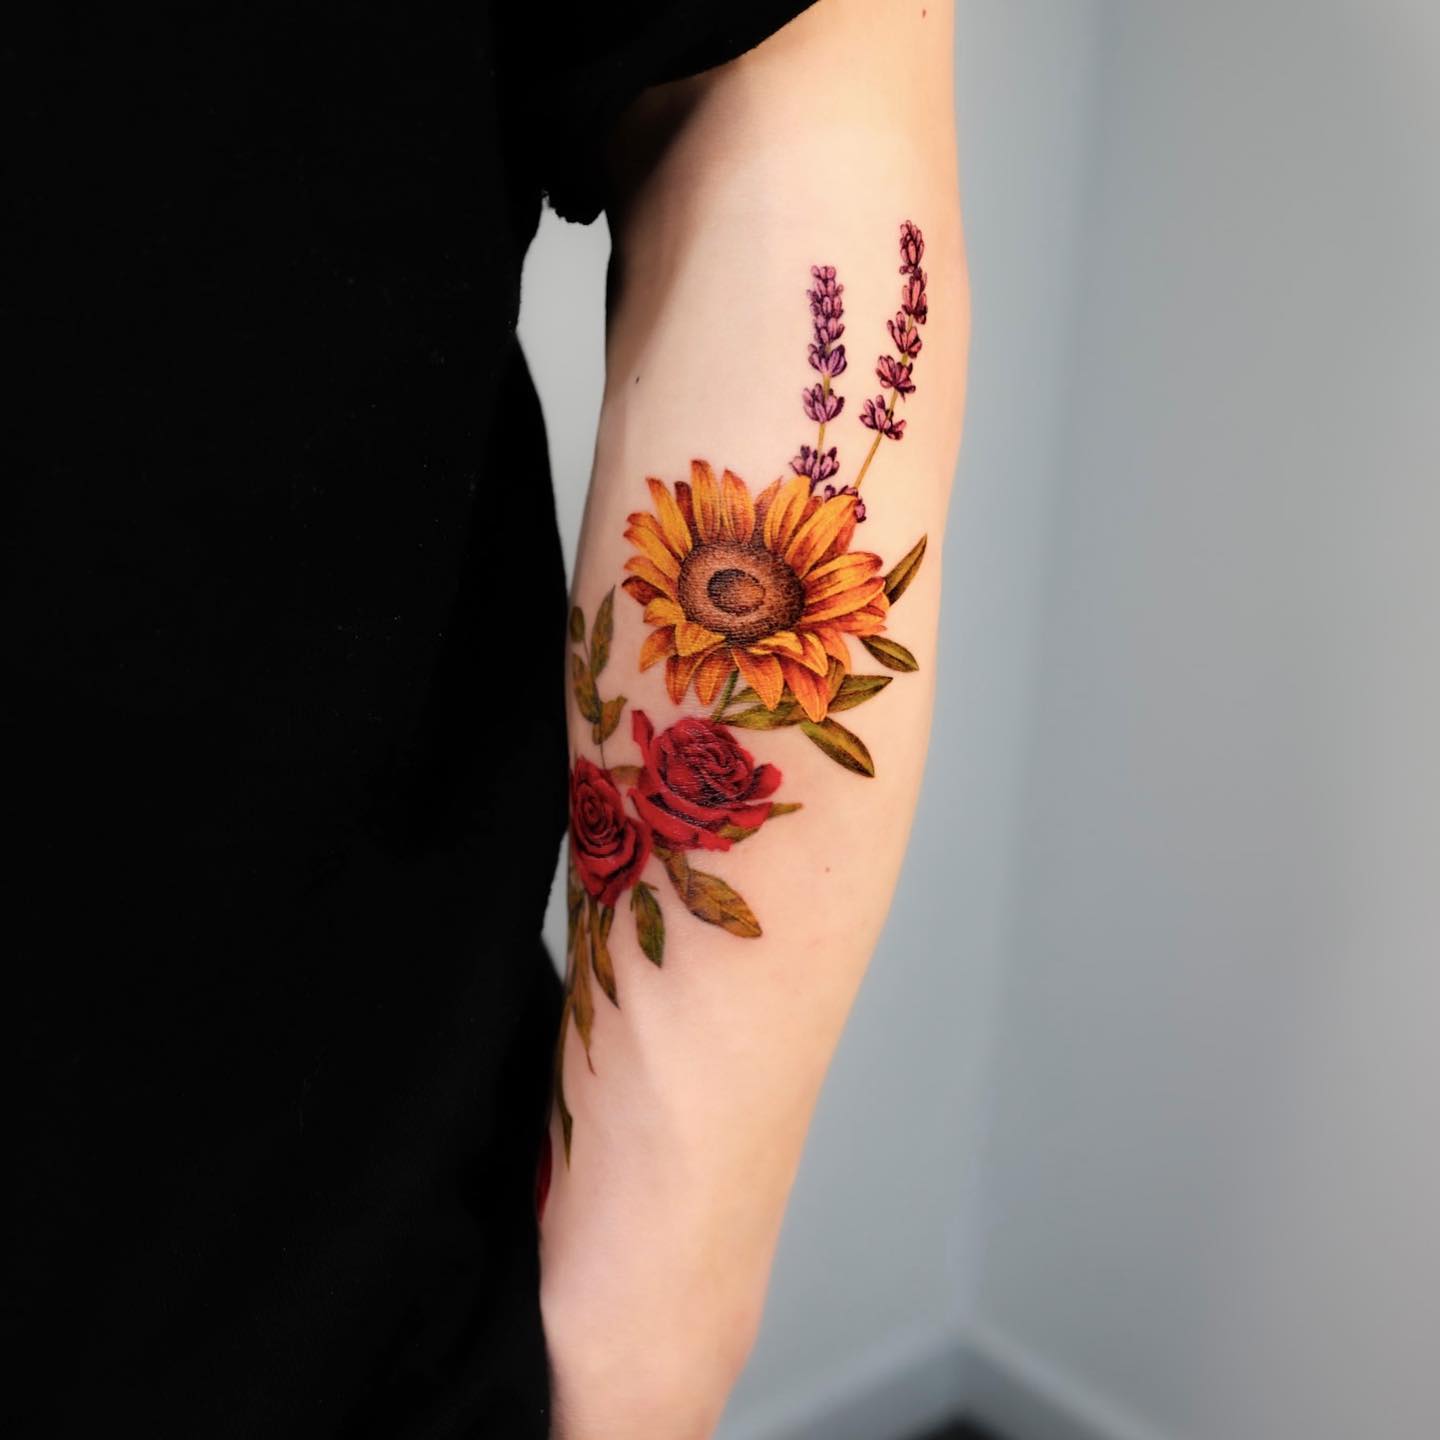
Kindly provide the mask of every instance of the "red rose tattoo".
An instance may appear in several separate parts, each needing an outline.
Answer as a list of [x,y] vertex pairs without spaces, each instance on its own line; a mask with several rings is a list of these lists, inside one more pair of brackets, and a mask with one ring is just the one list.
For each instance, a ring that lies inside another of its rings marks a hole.
[[584,757],[577,758],[571,780],[571,849],[576,872],[586,892],[601,906],[613,907],[620,893],[635,884],[651,853],[651,834],[646,824],[625,814],[623,799],[606,772]]
[[753,831],[768,819],[772,808],[769,798],[781,783],[781,773],[771,764],[756,765],[753,756],[738,743],[729,728],[708,718],[684,717],[657,736],[645,712],[635,711],[632,716],[633,734],[642,751],[641,774],[632,795],[637,810],[663,845],[678,849],[729,850],[733,839],[722,832],[726,826]]

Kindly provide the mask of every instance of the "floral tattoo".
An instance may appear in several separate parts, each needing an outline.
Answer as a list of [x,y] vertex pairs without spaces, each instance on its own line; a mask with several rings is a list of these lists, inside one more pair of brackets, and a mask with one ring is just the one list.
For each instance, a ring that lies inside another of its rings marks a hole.
[[[579,606],[570,615],[572,694],[600,758],[576,758],[571,777],[567,982],[554,1066],[554,1090],[568,1163],[574,1127],[562,1084],[567,1027],[573,1020],[589,1063],[596,1011],[592,980],[616,1008],[621,1002],[608,938],[622,901],[631,913],[639,949],[657,967],[664,962],[667,929],[657,886],[645,878],[654,863],[688,913],[739,938],[759,937],[762,927],[746,902],[721,876],[692,867],[691,855],[723,853],[801,805],[775,799],[783,774],[771,760],[758,760],[735,733],[796,730],[852,775],[871,778],[877,770],[864,740],[833,717],[872,700],[894,676],[852,671],[852,639],[889,672],[915,672],[920,666],[911,651],[885,634],[891,610],[913,580],[926,553],[924,536],[888,571],[880,555],[851,547],[867,510],[859,492],[883,440],[902,441],[906,424],[895,409],[915,392],[914,371],[928,314],[922,231],[907,219],[900,228],[901,305],[887,326],[893,352],[878,356],[875,372],[883,391],[863,401],[859,425],[875,433],[852,484],[840,485],[839,447],[825,438],[846,407],[834,383],[847,372],[843,296],[834,265],[811,266],[809,366],[817,378],[802,391],[802,412],[817,428],[780,477],[756,493],[735,473],[692,460],[689,481],[646,480],[652,508],[630,514],[625,536],[635,548],[621,586],[641,608],[647,631],[636,662],[640,671],[662,664],[666,695],[678,709],[692,691],[709,716],[684,715],[661,728],[642,710],[631,712],[629,734],[635,757],[620,764],[607,758],[605,746],[620,729],[627,697],[600,693],[613,642],[615,590],[606,592],[589,627]],[[548,1150],[541,1166],[548,1189]]]

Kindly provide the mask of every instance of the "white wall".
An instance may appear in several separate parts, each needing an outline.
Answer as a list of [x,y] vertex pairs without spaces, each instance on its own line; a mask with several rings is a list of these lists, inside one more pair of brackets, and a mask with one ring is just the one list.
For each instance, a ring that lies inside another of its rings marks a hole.
[[[1103,4],[1096,165],[1085,217],[1080,327],[1060,471],[1018,861],[1020,886],[1000,1028],[977,1324],[982,1351],[1111,1434],[1202,1440],[1427,1440],[1440,1434],[1440,594],[1440,8],[1423,3],[1107,3]],[[1021,1440],[1069,1432],[1034,1420]]]

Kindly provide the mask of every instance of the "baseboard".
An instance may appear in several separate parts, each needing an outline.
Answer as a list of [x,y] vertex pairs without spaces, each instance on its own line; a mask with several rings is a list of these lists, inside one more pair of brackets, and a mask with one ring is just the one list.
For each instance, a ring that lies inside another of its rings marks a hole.
[[972,1325],[963,1336],[908,1336],[773,1401],[728,1413],[715,1440],[913,1440],[963,1415],[1006,1440],[1169,1440],[993,1328]]
[[961,1338],[931,1333],[898,1337],[896,1341],[770,1402],[728,1412],[714,1440],[913,1440],[953,1418],[964,1403],[966,1348]]
[[969,1415],[1007,1440],[1169,1440],[1154,1429],[1122,1411],[1078,1381],[1036,1357],[1022,1345],[989,1326],[971,1326],[965,1337],[963,1410]]

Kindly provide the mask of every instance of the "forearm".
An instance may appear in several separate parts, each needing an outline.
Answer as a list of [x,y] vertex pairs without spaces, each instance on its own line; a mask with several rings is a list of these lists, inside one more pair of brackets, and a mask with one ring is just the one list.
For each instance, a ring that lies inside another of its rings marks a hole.
[[[944,512],[959,430],[968,313],[950,142],[949,98],[913,47],[951,43],[943,16],[921,23],[917,9],[862,45],[844,24],[808,38],[805,67],[833,65],[833,83],[879,99],[822,115],[812,86],[776,79],[785,47],[763,49],[717,86],[702,86],[678,142],[637,189],[616,224],[618,290],[611,317],[605,403],[574,593],[572,735],[577,803],[569,993],[557,1075],[554,1181],[543,1222],[543,1300],[563,1440],[707,1436],[753,1338],[778,1228],[819,1087],[889,903],[920,778],[929,718]],[[828,264],[843,287],[843,338],[817,331],[805,291],[828,295]],[[907,217],[924,230],[925,255],[907,275],[897,243]],[[839,464],[838,474],[796,477],[804,447]],[[886,436],[887,416],[906,422],[902,439]]]

